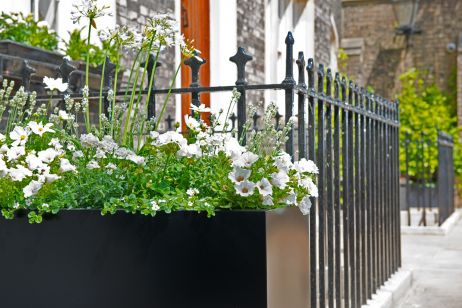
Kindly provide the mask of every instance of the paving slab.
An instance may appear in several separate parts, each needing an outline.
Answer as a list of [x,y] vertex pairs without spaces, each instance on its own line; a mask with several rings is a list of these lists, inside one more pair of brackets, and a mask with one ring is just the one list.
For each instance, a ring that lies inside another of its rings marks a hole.
[[438,235],[402,235],[402,244],[403,269],[412,270],[412,288],[403,296],[396,308],[431,308],[435,307],[452,308],[462,308],[462,220],[459,219],[456,223],[454,229],[444,236]]

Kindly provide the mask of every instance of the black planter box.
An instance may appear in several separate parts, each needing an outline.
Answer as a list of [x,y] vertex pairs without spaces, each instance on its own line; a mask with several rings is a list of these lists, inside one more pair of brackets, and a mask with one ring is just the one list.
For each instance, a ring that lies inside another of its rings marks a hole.
[[[277,243],[267,243],[268,220],[280,220],[284,215],[278,214],[271,219],[266,212],[234,211],[217,212],[214,218],[191,212],[178,212],[171,214],[160,214],[153,218],[122,213],[102,217],[98,211],[86,210],[65,211],[38,225],[29,225],[26,216],[9,221],[0,217],[0,307],[89,308],[147,307],[254,308],[272,307],[267,302],[273,302],[277,292],[268,296],[269,288],[279,290],[278,284],[280,280],[276,270],[269,275],[267,264],[277,264],[280,258],[274,256],[270,261],[267,245],[278,254],[279,248]],[[278,224],[275,236],[290,242],[280,231],[283,224]],[[268,276],[273,277],[274,283],[268,283]],[[296,270],[297,282],[302,274]],[[288,263],[294,260],[281,260]],[[286,276],[289,271],[283,270]]]

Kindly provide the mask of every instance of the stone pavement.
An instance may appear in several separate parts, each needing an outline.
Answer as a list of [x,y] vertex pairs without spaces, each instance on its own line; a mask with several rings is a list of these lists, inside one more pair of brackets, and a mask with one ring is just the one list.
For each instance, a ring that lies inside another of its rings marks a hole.
[[403,235],[402,242],[403,269],[412,269],[412,287],[401,301],[397,308],[428,308],[432,307],[455,308],[462,308],[462,220],[459,220],[453,230],[445,236],[427,235]]

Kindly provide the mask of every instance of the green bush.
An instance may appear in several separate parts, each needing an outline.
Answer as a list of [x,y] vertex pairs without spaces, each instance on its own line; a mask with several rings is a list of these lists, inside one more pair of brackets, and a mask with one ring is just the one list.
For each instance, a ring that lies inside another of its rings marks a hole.
[[25,16],[21,13],[13,13],[9,14],[2,12],[0,16],[0,40],[6,40],[6,39],[25,44],[53,51],[57,51],[58,42],[58,38],[57,34],[42,22],[35,21],[32,15]]
[[[448,98],[439,88],[435,83],[422,72],[415,69],[411,69],[400,76],[402,89],[398,96],[400,104],[400,117],[401,123],[400,138],[401,146],[400,151],[401,173],[404,174],[406,166],[405,146],[404,148],[406,136],[411,140],[415,140],[423,138],[429,140],[433,143],[425,153],[424,156],[425,168],[428,168],[432,174],[436,171],[438,164],[438,154],[436,145],[438,130],[443,131],[452,135],[454,139],[454,155],[455,171],[458,176],[462,175],[462,154],[461,147],[459,143],[459,132],[455,110]],[[413,177],[417,176],[417,164],[422,162],[418,147],[415,143],[409,143],[409,174]]]
[[115,47],[107,42],[102,42],[102,48],[94,44],[87,45],[87,41],[86,38],[82,37],[82,32],[84,28],[79,29],[74,29],[70,34],[69,40],[66,42],[64,42],[65,46],[63,52],[67,55],[73,60],[77,60],[86,61],[87,54],[90,53],[89,61],[91,66],[96,66],[103,63],[105,56],[105,52],[107,52],[112,62],[116,62],[117,52]]

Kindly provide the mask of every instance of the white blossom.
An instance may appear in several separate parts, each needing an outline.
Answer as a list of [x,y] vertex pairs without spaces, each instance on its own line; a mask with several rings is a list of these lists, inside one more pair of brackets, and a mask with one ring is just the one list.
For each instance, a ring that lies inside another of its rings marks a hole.
[[43,124],[42,122],[38,123],[34,121],[32,121],[28,123],[28,127],[30,128],[32,132],[36,134],[36,135],[43,136],[43,134],[48,132],[52,133],[56,132],[52,129],[50,128],[54,125],[52,123],[48,123],[44,125]]
[[240,182],[237,184],[235,184],[235,189],[237,194],[241,196],[245,197],[249,196],[253,194],[255,188],[255,184],[252,182],[246,180],[241,182]]
[[26,198],[30,197],[34,195],[41,189],[43,185],[41,182],[33,180],[28,185],[23,188],[24,198]]
[[140,156],[134,154],[127,156],[127,158],[126,159],[131,161],[138,165],[144,164],[145,160],[146,159],[142,156]]
[[296,198],[297,196],[293,190],[294,189],[291,189],[288,194],[284,200],[285,203],[289,205],[293,205],[296,204]]
[[66,172],[74,172],[76,171],[76,167],[70,163],[68,159],[64,158],[61,158],[60,163],[60,167],[59,171],[63,173]]
[[54,78],[46,77],[46,75],[43,79],[43,83],[46,85],[45,88],[51,90],[51,91],[56,90],[63,92],[67,90],[68,88],[68,83],[64,83],[62,80],[62,78],[52,79]]
[[73,9],[71,12],[71,19],[74,23],[78,23],[81,18],[87,18],[93,20],[100,17],[108,15],[109,17],[113,14],[106,12],[110,7],[106,5],[101,6],[97,6],[97,0],[78,0],[77,3],[73,4]]
[[91,133],[87,134],[83,134],[80,136],[80,140],[83,147],[88,148],[95,147],[98,145],[99,141],[99,139]]
[[14,146],[9,149],[8,150],[6,154],[8,162],[17,160],[19,158],[25,155],[25,147],[23,146]]
[[307,159],[303,158],[301,160],[294,163],[294,168],[297,172],[301,173],[305,173],[306,172],[314,174],[318,174],[319,171],[318,168],[314,162],[310,160],[305,160]]
[[261,195],[264,196],[272,195],[273,191],[272,190],[272,186],[270,182],[266,178],[262,178],[259,182],[256,183],[256,185]]
[[201,113],[210,112],[211,110],[210,108],[205,106],[205,104],[200,104],[200,106],[191,105],[191,110],[195,111],[196,112]]
[[151,203],[151,209],[154,211],[158,211],[160,208],[158,204],[155,200],[152,200]]
[[10,168],[8,171],[8,173],[10,177],[13,181],[18,181],[18,182],[23,180],[27,177],[31,177],[33,172],[21,165],[17,165],[16,168]]
[[82,151],[78,150],[79,151],[75,151],[73,154],[72,159],[74,160],[78,160],[76,159],[80,158],[84,157],[84,155]]
[[275,186],[279,188],[284,189],[289,181],[289,178],[286,172],[282,171],[279,171],[279,172],[271,174],[271,183]]
[[235,166],[231,172],[229,173],[228,177],[233,183],[238,184],[249,179],[251,172],[251,170],[249,170],[239,167]]
[[306,215],[310,213],[311,204],[311,200],[310,200],[309,196],[304,196],[298,206],[303,215]]
[[199,190],[195,188],[189,188],[186,192],[186,194],[190,197],[191,197],[198,194],[199,192]]
[[6,136],[0,133],[0,142],[4,142],[6,140]]
[[70,117],[68,113],[64,110],[59,110],[58,115],[59,120],[64,121],[66,121],[70,119]]
[[263,196],[262,204],[267,206],[271,206],[274,205],[272,196],[270,195],[265,195],[267,196]]
[[49,163],[53,162],[55,158],[59,155],[59,152],[52,148],[48,148],[48,149],[38,152],[37,155],[40,160],[45,163]]
[[276,157],[275,160],[275,166],[280,170],[287,172],[293,167],[293,164],[291,160],[291,156],[287,153],[284,152],[282,155]]
[[91,170],[100,168],[100,167],[97,161],[93,160],[91,160],[86,166],[87,168]]
[[242,167],[246,167],[246,168],[250,167],[257,161],[259,157],[255,154],[249,151],[244,153],[238,157],[233,162],[234,166]]
[[27,130],[22,127],[18,126],[16,126],[10,133],[9,135],[10,137],[13,141],[12,146],[25,145],[26,141],[27,142],[30,131]]
[[186,114],[184,117],[185,123],[187,127],[193,131],[199,131],[200,129],[200,124],[195,118],[190,116]]

